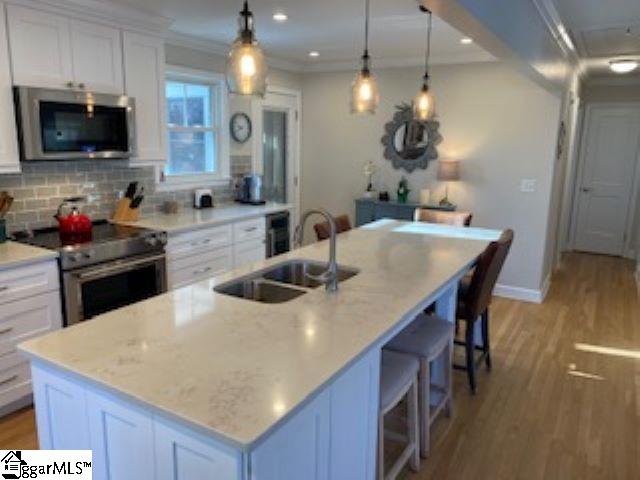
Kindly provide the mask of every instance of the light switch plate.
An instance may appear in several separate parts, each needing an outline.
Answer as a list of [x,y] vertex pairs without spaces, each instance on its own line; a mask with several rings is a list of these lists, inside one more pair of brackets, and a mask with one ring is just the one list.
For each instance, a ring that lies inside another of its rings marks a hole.
[[536,191],[536,180],[534,179],[522,179],[520,185],[520,189],[522,193],[532,193]]

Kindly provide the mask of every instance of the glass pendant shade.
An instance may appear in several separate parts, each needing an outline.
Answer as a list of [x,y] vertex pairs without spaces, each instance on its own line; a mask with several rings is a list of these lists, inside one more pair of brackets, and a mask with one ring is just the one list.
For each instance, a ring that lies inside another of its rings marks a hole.
[[435,100],[427,84],[425,84],[416,96],[413,103],[414,115],[417,120],[426,121],[433,119],[435,112]]
[[229,92],[235,94],[265,96],[267,85],[267,66],[264,54],[255,38],[253,26],[253,17],[248,8],[248,3],[244,2],[244,9],[240,12],[238,37],[234,42],[228,55],[226,69],[226,78]]
[[265,58],[262,50],[256,42],[248,44],[244,43],[242,39],[238,39],[233,44],[227,60],[227,72],[226,77],[229,90],[232,93],[244,95],[253,95],[264,96],[267,85],[266,79],[267,75],[267,67]]
[[374,114],[379,102],[379,97],[377,85],[375,79],[367,69],[363,69],[357,73],[352,84],[351,97],[351,113],[367,113]]

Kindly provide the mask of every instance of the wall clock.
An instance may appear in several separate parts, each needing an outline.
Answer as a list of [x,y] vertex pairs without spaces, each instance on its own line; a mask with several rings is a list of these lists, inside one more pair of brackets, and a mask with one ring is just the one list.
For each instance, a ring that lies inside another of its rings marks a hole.
[[251,137],[252,131],[252,124],[250,119],[248,115],[242,112],[239,112],[234,114],[231,118],[230,123],[230,129],[231,135],[234,140],[239,143],[244,143]]

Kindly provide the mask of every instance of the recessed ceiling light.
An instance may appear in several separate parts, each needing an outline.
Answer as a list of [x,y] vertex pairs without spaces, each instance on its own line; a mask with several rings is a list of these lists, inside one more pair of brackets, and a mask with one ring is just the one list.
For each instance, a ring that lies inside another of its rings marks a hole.
[[611,70],[616,73],[620,74],[624,74],[629,73],[633,71],[638,67],[639,63],[637,60],[625,59],[617,60],[610,61],[609,65]]
[[307,54],[311,57],[319,57],[320,53],[317,51],[311,51]]
[[460,43],[466,45],[472,44],[474,40],[468,37],[463,37],[465,38],[460,39]]
[[284,22],[288,20],[288,15],[284,14],[286,13],[279,12],[278,13],[274,13],[272,19],[278,22]]

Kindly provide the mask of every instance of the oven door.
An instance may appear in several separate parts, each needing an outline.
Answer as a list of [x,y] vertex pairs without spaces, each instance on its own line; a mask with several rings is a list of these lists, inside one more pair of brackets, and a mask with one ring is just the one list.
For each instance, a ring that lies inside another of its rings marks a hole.
[[130,97],[86,92],[43,89],[26,87],[17,87],[15,91],[17,103],[18,125],[20,129],[21,149],[24,160],[44,160],[126,158],[133,156],[135,143],[134,128],[134,101]]
[[165,254],[146,256],[128,258],[75,270],[64,272],[63,278],[65,313],[65,325],[69,326],[101,314],[157,295],[167,291]]

